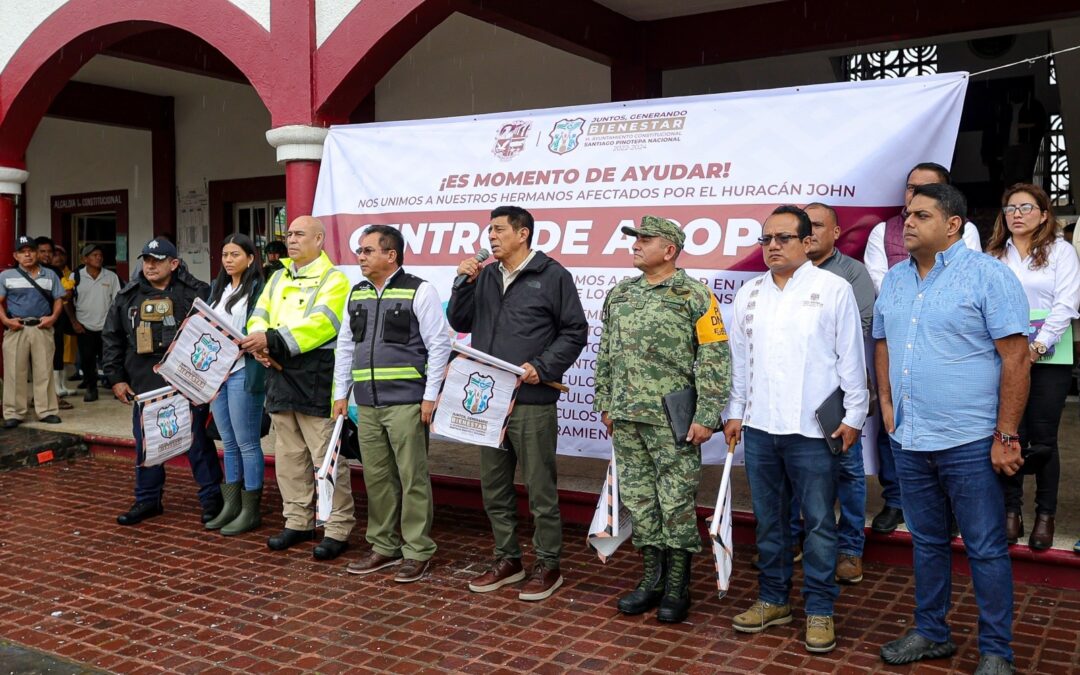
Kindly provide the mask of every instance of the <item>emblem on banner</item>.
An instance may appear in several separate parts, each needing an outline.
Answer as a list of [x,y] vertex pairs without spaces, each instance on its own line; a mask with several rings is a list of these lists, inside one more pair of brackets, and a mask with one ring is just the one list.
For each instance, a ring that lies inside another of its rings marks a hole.
[[526,141],[531,130],[531,122],[521,120],[503,124],[498,131],[492,153],[496,157],[503,161],[508,161],[524,150]]
[[157,412],[157,423],[161,436],[165,438],[170,438],[176,435],[179,431],[179,425],[177,419],[176,411],[174,405],[168,405]]
[[494,390],[494,378],[474,372],[470,374],[469,380],[464,389],[466,395],[462,404],[466,411],[475,415],[484,413],[488,409]]
[[583,126],[586,121],[582,118],[574,118],[570,119],[560,119],[554,125],[549,135],[551,140],[547,147],[550,152],[561,155],[568,153],[577,148],[579,144],[578,139],[583,132]]
[[207,371],[216,360],[221,349],[221,345],[219,341],[213,339],[209,334],[204,333],[195,341],[191,358],[191,362],[195,369],[201,372]]

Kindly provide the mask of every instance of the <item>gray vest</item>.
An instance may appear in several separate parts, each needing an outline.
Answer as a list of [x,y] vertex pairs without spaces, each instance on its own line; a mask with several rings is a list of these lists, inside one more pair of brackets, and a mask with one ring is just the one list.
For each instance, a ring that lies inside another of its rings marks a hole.
[[427,350],[424,344],[413,307],[416,292],[423,280],[402,271],[395,275],[384,289],[380,297],[372,284],[365,279],[353,287],[350,294],[347,309],[354,342],[352,369],[353,390],[357,406],[381,406],[418,403],[422,401],[426,383]]

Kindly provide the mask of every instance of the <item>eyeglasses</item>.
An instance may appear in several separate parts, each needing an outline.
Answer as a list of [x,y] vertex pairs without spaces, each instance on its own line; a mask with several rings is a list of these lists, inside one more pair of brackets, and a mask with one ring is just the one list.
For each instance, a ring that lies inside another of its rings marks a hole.
[[1025,203],[1018,205],[1008,205],[1002,208],[1003,215],[1011,216],[1017,212],[1025,216],[1029,214],[1034,210],[1038,208],[1035,204],[1029,203]]
[[781,245],[787,245],[790,241],[802,239],[799,235],[795,234],[786,234],[770,235],[764,235],[756,239],[761,246],[769,246],[775,238]]
[[368,247],[357,249],[356,253],[359,255],[370,256],[377,252],[382,252],[384,253],[391,249]]

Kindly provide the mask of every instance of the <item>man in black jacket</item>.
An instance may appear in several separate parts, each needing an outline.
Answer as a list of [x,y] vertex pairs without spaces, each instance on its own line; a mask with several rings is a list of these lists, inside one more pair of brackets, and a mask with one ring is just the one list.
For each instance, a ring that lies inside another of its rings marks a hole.
[[[166,382],[153,370],[178,332],[180,324],[190,310],[196,298],[208,299],[209,286],[191,275],[178,257],[175,246],[163,237],[149,242],[141,251],[142,269],[129,284],[120,291],[110,308],[102,334],[105,378],[117,399],[129,404],[134,396],[166,386]],[[193,440],[188,456],[194,477],[200,487],[198,495],[203,508],[202,523],[208,522],[216,516],[223,504],[219,486],[222,474],[215,446],[205,435],[208,406],[192,407]],[[131,509],[117,518],[120,525],[133,525],[163,512],[161,498],[165,480],[164,466],[141,467],[144,457],[139,406],[133,406],[133,430],[136,446],[136,467],[135,502]]]
[[473,592],[487,593],[525,578],[516,531],[517,521],[514,476],[516,465],[520,460],[535,527],[533,542],[537,557],[532,576],[519,593],[520,600],[535,601],[546,599],[563,583],[560,571],[562,537],[556,481],[557,411],[559,392],[543,383],[558,382],[586,345],[588,326],[572,275],[556,261],[530,248],[535,223],[530,212],[516,206],[502,206],[491,212],[489,239],[496,264],[482,268],[474,257],[460,263],[456,273],[468,275],[468,282],[453,291],[448,309],[449,323],[458,332],[472,332],[472,347],[524,368],[522,385],[505,434],[504,449],[485,447],[480,448],[482,496],[495,538],[495,561],[491,568],[468,585]]

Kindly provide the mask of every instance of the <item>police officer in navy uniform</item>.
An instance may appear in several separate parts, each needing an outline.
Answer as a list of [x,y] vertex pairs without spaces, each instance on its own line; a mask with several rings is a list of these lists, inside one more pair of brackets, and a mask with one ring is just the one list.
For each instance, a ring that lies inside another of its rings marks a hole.
[[[106,380],[119,400],[129,404],[134,396],[166,386],[166,382],[153,370],[179,331],[179,326],[197,298],[208,299],[209,285],[193,277],[179,258],[175,246],[167,240],[159,237],[149,242],[141,252],[142,267],[129,284],[121,290],[110,308],[102,336],[104,353],[103,366]],[[205,434],[209,406],[192,407],[193,440],[188,456],[194,477],[199,486],[198,496],[202,505],[202,522],[206,523],[217,515],[222,506],[220,487],[222,472],[215,447]],[[117,518],[119,525],[133,525],[164,512],[161,499],[165,480],[164,466],[142,467],[144,455],[139,406],[133,406],[133,430],[136,446],[136,469],[135,502],[131,509]]]

